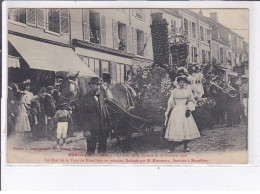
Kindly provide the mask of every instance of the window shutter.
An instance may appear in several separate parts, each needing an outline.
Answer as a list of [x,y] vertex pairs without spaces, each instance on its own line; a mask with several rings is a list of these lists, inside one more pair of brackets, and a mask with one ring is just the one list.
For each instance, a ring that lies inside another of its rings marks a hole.
[[133,41],[132,48],[132,52],[133,54],[137,54],[137,29],[133,28],[132,27]]
[[123,83],[125,82],[125,65],[121,64],[123,65],[120,65],[120,82]]
[[106,20],[105,16],[101,15],[101,45],[106,45]]
[[127,52],[130,53],[132,52],[132,34],[131,27],[130,26],[126,26],[127,40]]
[[36,27],[43,28],[44,28],[44,9],[37,9],[36,13],[37,11],[37,19],[36,17],[37,20],[36,25],[38,26]]
[[89,9],[83,9],[83,39],[89,41],[90,39],[90,31],[89,16]]
[[114,49],[118,49],[118,22],[114,20],[112,22],[113,27],[112,25],[113,29],[113,47]]
[[69,13],[68,9],[61,9],[60,12],[60,23],[61,21],[60,25],[61,33],[64,34],[68,34],[69,32]]
[[189,21],[189,31],[190,37],[194,36],[192,34],[192,23],[193,22]]
[[147,37],[147,33],[144,32],[144,47],[145,45],[144,52],[144,57],[147,57],[147,42],[148,44]]
[[26,9],[26,23],[34,26],[36,25],[36,9],[30,8],[28,9]]

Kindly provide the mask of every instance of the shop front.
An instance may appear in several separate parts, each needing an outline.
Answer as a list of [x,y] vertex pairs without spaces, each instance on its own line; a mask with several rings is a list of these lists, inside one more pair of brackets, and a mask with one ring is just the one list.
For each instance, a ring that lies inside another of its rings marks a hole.
[[141,66],[141,67],[148,66],[148,64],[152,64],[150,60],[149,62],[145,59],[141,59],[137,58],[136,59],[134,55],[119,51],[116,51],[112,49],[95,47],[93,49],[89,44],[85,45],[79,44],[82,42],[77,42],[76,45],[79,46],[75,48],[75,53],[80,57],[87,67],[89,67],[95,74],[103,79],[103,81],[113,85],[113,84],[122,83],[126,82],[128,77],[127,76],[128,71],[133,70],[138,67]]
[[[8,67],[9,81],[17,83],[20,83],[27,79],[30,79],[32,83],[32,89],[55,84],[55,73],[61,71],[67,72],[70,74],[75,74],[79,72],[79,76],[86,77],[93,77],[97,75],[89,68],[85,65],[75,53],[71,47],[58,45],[58,44],[34,40],[32,39],[19,36],[13,34],[9,34],[8,37],[9,44],[8,45]],[[37,89],[34,91],[37,92]]]

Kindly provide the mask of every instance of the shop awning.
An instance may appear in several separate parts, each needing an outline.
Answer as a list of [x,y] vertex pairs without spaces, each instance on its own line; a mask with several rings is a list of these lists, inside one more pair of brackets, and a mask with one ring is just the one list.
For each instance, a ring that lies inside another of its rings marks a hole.
[[9,33],[8,38],[10,42],[24,59],[32,69],[37,69],[51,71],[66,71],[70,73],[74,73],[81,72],[78,74],[90,77],[96,77],[97,75],[77,56],[71,48],[56,45],[33,40],[14,35],[10,34]]

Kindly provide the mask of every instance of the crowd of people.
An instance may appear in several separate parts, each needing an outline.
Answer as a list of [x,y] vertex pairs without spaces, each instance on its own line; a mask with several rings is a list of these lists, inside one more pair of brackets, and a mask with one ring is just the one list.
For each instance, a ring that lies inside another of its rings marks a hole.
[[[40,138],[47,138],[54,141],[57,137],[57,144],[66,146],[66,141],[68,134],[68,130],[73,130],[73,126],[72,128],[67,125],[71,123],[71,117],[72,111],[69,105],[65,103],[61,104],[58,104],[58,100],[59,92],[54,86],[43,87],[39,88],[38,92],[35,96],[30,90],[31,82],[29,79],[21,83],[19,86],[15,83],[10,83],[8,87],[8,94],[7,117],[8,121],[7,134],[9,136],[13,135],[17,138],[16,141],[19,142],[26,142],[32,140],[37,140]],[[62,123],[60,122],[66,122],[67,124]],[[71,135],[74,132],[70,132]]]
[[247,78],[243,77],[237,78],[234,80],[223,81],[221,77],[215,74],[209,74],[206,78],[202,72],[200,66],[196,66],[188,71],[185,67],[178,68],[178,74],[174,82],[175,88],[171,93],[171,95],[168,101],[168,106],[165,115],[166,116],[164,138],[173,143],[171,147],[172,152],[175,148],[176,142],[184,142],[184,151],[189,151],[188,145],[188,141],[195,139],[200,137],[200,133],[191,113],[193,111],[195,111],[195,107],[200,107],[204,102],[209,103],[208,99],[210,98],[214,99],[214,106],[210,109],[210,113],[213,117],[212,120],[214,124],[221,125],[226,124],[224,128],[235,127],[242,122],[247,123],[248,85]]
[[[168,106],[165,114],[166,118],[165,123],[165,139],[171,142],[178,142],[183,141],[185,151],[189,151],[188,144],[189,140],[200,137],[200,126],[196,119],[196,109],[206,103],[210,103],[209,99],[213,99],[214,103],[209,112],[213,115],[212,121],[216,124],[226,124],[226,128],[236,126],[242,121],[247,124],[248,81],[248,79],[241,77],[235,80],[224,81],[220,76],[213,74],[203,72],[200,66],[196,66],[192,68],[178,67],[176,79],[172,82],[174,88],[168,101]],[[10,83],[8,87],[8,132],[8,136],[14,134],[24,142],[41,138],[47,138],[57,141],[57,147],[63,146],[64,148],[69,149],[66,144],[69,136],[73,136],[73,127],[72,110],[70,105],[66,103],[58,103],[59,91],[53,86],[41,87],[36,95],[30,91],[31,84],[30,80],[26,80],[18,85],[14,83]],[[85,97],[83,106],[84,112],[82,113],[88,122],[83,127],[83,133],[86,138],[89,152],[93,153],[98,142],[101,152],[105,152],[106,148],[106,140],[109,129],[105,130],[105,134],[96,134],[96,126],[102,127],[104,123],[103,119],[107,117],[108,114],[102,99],[96,95],[97,91],[102,81],[93,79],[89,84],[92,93]],[[149,70],[145,69],[142,76],[141,85],[147,86],[147,77],[149,77]],[[99,118],[93,125],[92,129],[90,124]],[[171,147],[174,151],[175,144]],[[102,113],[100,118],[98,117],[99,113]],[[94,114],[95,110],[98,113]]]

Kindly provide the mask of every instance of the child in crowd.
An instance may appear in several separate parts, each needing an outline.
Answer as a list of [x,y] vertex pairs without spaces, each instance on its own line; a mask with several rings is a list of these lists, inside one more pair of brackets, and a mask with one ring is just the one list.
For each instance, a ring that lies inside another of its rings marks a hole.
[[60,105],[59,109],[56,113],[54,117],[55,124],[56,122],[57,124],[57,148],[60,152],[60,148],[62,145],[64,149],[68,149],[69,151],[69,147],[67,145],[67,135],[69,123],[71,122],[71,118],[70,114],[68,110],[69,108],[69,104],[65,103],[64,103]]

